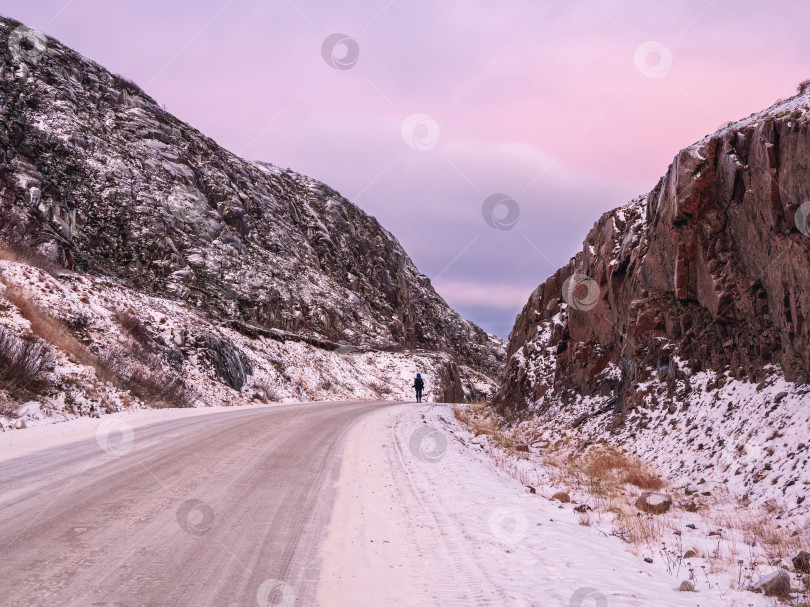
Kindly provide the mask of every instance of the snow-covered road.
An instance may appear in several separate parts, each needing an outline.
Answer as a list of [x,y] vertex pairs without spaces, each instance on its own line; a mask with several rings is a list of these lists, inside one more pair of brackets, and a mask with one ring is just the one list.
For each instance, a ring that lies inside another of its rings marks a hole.
[[336,503],[323,555],[324,560],[318,598],[321,606],[348,604],[355,606],[408,605],[442,606],[491,605],[551,607],[648,607],[663,606],[704,607],[731,605],[718,591],[678,592],[679,579],[669,575],[661,563],[650,564],[628,552],[620,540],[580,524],[572,508],[532,493],[497,468],[475,445],[466,446],[450,405],[407,406],[380,410],[360,420],[351,431],[346,443]]
[[[44,427],[21,430],[0,440],[0,449],[24,443],[48,448],[0,463],[0,579],[4,579],[3,605],[194,606],[231,607],[284,605],[361,606],[414,605],[442,606],[485,605],[563,607],[661,606],[708,607],[732,604],[714,591],[682,594],[660,563],[649,564],[631,554],[619,540],[580,524],[571,508],[531,493],[492,464],[455,420],[451,406],[380,403],[323,403],[236,409],[206,414],[157,412],[147,420],[168,419],[157,424],[115,415],[76,424],[61,432]],[[91,432],[91,437],[68,444],[64,442]]]

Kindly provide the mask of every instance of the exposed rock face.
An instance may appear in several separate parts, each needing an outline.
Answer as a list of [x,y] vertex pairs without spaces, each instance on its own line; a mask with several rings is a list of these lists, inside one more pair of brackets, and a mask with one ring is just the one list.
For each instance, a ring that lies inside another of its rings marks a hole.
[[711,370],[757,381],[767,375],[766,365],[780,365],[789,381],[810,381],[810,234],[807,221],[810,210],[810,118],[808,93],[803,93],[762,113],[732,124],[679,153],[665,175],[650,193],[600,217],[587,237],[582,252],[535,290],[517,320],[509,340],[505,380],[495,402],[501,412],[542,411],[554,402],[567,402],[577,396],[604,395],[615,425],[622,423],[625,414],[639,404],[639,384],[655,376],[672,390],[678,381],[688,383],[688,372]]
[[[503,343],[453,312],[414,266],[396,239],[377,222],[323,183],[268,164],[242,160],[166,112],[134,84],[112,74],[54,40],[15,52],[9,38],[20,23],[0,18],[0,156],[0,238],[24,242],[70,269],[114,277],[146,292],[187,302],[214,318],[287,331],[344,344],[447,352],[459,362],[495,378],[500,374],[504,358]],[[218,365],[234,387],[241,386],[243,373],[234,368],[236,358],[220,353]]]

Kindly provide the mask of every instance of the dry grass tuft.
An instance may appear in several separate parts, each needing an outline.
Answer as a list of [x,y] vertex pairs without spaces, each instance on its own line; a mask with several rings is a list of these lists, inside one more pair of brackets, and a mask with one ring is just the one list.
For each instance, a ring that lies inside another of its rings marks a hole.
[[644,490],[658,491],[664,487],[664,483],[660,477],[651,471],[640,459],[630,457],[612,448],[606,447],[592,450],[585,456],[581,464],[581,470],[591,483],[602,485],[632,485]]
[[10,302],[19,309],[23,317],[29,321],[32,332],[55,347],[66,352],[81,364],[92,366],[96,366],[97,360],[95,356],[76,339],[65,324],[29,299],[23,292],[6,282],[7,289],[5,295]]
[[460,405],[454,408],[454,416],[462,423],[466,425],[475,436],[487,435],[491,439],[493,443],[499,447],[510,451],[514,451],[516,440],[501,430],[501,427],[493,416],[488,415],[487,403],[475,403]]
[[159,359],[155,356],[146,356],[141,364],[132,363],[118,353],[105,352],[98,356],[92,353],[76,339],[64,322],[56,318],[33,302],[20,290],[6,283],[7,289],[5,294],[8,300],[18,308],[23,317],[29,321],[33,333],[58,349],[65,352],[80,364],[93,367],[98,378],[120,389],[129,390],[132,394],[153,406],[182,407],[191,407],[195,394],[183,379],[172,372],[164,369]]
[[18,263],[38,268],[54,276],[64,273],[65,269],[60,266],[44,255],[31,248],[21,241],[13,242],[0,242],[0,260]]

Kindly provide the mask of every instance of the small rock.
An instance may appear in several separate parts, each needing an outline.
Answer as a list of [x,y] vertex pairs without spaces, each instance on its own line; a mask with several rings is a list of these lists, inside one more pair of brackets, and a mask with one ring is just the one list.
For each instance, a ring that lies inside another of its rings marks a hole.
[[750,589],[753,592],[763,593],[766,596],[772,596],[780,598],[788,598],[790,593],[790,575],[785,569],[779,569],[760,578]]
[[521,452],[529,452],[529,447],[527,444],[517,443],[519,444],[515,444],[515,450]]
[[647,563],[653,563],[653,559],[650,557],[645,557],[644,560]]
[[798,571],[806,574],[810,574],[810,553],[804,551],[800,551],[797,556],[792,559],[793,567]]
[[653,514],[663,514],[669,511],[672,505],[672,498],[669,494],[657,493],[646,491],[636,500],[635,505],[641,511]]
[[536,490],[535,488],[531,486],[527,486],[528,489],[531,494],[536,494]]
[[694,585],[691,581],[685,580],[686,581],[682,581],[679,587],[679,591],[684,592],[694,592],[695,588],[694,589]]
[[697,557],[698,556],[696,551],[692,550],[688,550],[683,556],[684,559],[693,558]]
[[696,528],[695,524],[690,524],[692,523],[686,525],[686,527],[690,529],[696,529]]
[[708,536],[720,536],[722,535],[721,532],[717,531],[710,531],[708,534]]
[[22,419],[17,419],[14,424],[15,429],[22,429],[26,428],[26,424],[24,420]]
[[562,503],[570,503],[570,498],[569,494],[563,491],[559,491],[554,494],[551,499],[556,500]]
[[698,509],[696,504],[693,500],[689,502],[685,502],[682,506],[683,509],[688,512],[693,513],[697,512]]

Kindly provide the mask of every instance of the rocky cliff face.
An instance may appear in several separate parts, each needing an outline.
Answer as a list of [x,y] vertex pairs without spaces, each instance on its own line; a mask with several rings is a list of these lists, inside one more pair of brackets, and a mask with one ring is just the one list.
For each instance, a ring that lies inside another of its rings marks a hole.
[[621,426],[628,414],[639,406],[675,409],[687,401],[695,374],[712,371],[709,391],[730,379],[760,382],[777,373],[798,384],[810,380],[810,233],[807,221],[810,214],[810,95],[806,92],[724,128],[680,152],[656,187],[648,194],[602,216],[585,239],[583,250],[534,291],[510,334],[504,383],[494,403],[501,412],[565,410],[565,405],[589,397],[593,410],[578,411],[575,426],[591,415],[611,412],[612,427]]
[[504,343],[459,316],[434,292],[429,279],[420,274],[395,238],[376,221],[323,183],[269,164],[242,160],[163,110],[135,84],[111,73],[55,41],[8,19],[0,19],[0,210],[0,238],[29,246],[70,270],[113,277],[135,290],[179,301],[219,321],[289,332],[311,340],[377,348],[448,352],[458,362],[494,378],[501,372]]

